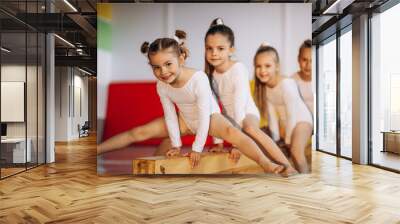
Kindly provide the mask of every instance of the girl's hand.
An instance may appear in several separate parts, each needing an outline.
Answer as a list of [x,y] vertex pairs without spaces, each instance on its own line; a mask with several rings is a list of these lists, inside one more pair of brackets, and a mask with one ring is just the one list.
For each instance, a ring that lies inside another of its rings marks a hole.
[[227,152],[224,148],[223,143],[218,143],[220,144],[214,144],[213,147],[208,150],[210,152],[214,153],[223,152]]
[[236,148],[232,148],[232,149],[228,157],[230,159],[235,163],[237,163],[239,160],[241,156],[241,152],[237,149]]
[[172,148],[166,152],[166,156],[169,157],[176,156],[180,155],[180,149],[181,151],[180,147],[174,147],[176,148]]
[[199,164],[200,159],[201,157],[201,153],[193,151],[189,152],[184,155],[189,157],[189,161],[191,165],[191,167],[192,169],[198,166]]

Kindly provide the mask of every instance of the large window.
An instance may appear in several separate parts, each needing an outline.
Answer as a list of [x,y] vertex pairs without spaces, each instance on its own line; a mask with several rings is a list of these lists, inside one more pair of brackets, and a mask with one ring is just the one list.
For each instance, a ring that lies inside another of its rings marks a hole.
[[351,159],[352,155],[352,64],[352,26],[349,25],[338,32],[339,37],[335,35],[319,43],[318,54],[318,96],[317,98],[318,114],[317,120],[318,150],[334,154],[342,157]]
[[318,141],[318,149],[324,151],[332,153],[336,153],[336,75],[336,40],[333,36],[329,42],[329,40],[324,44],[319,46],[318,51],[318,99]]
[[372,61],[371,84],[370,111],[372,147],[371,158],[373,164],[397,170],[400,170],[400,102],[399,98],[400,94],[400,65],[398,55],[400,51],[400,34],[396,28],[400,19],[400,6],[399,4],[378,15],[375,15],[371,20],[372,43],[371,56]]

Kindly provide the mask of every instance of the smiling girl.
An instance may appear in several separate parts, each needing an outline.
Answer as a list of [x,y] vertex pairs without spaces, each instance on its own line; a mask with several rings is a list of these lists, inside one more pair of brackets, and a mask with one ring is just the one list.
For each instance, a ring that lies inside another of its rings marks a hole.
[[212,23],[205,36],[205,71],[209,78],[213,91],[222,103],[223,113],[231,122],[235,124],[262,146],[274,161],[283,165],[287,168],[284,171],[283,175],[291,175],[297,173],[290,163],[272,139],[261,130],[259,126],[260,122],[260,114],[251,95],[249,82],[248,78],[249,74],[245,65],[240,62],[232,60],[231,57],[235,50],[234,45],[235,39],[234,34],[230,27],[224,25],[221,18],[217,18]]
[[[293,79],[284,77],[280,73],[279,55],[275,48],[265,45],[261,45],[258,49],[254,57],[255,75],[255,96],[257,105],[263,115],[267,115],[270,129],[274,140],[277,141],[282,137],[287,145],[289,146],[292,157],[298,171],[302,173],[306,173],[310,171],[305,155],[305,149],[312,133],[312,117],[305,104],[301,98],[296,83]],[[280,136],[280,124],[284,129],[285,135]]]

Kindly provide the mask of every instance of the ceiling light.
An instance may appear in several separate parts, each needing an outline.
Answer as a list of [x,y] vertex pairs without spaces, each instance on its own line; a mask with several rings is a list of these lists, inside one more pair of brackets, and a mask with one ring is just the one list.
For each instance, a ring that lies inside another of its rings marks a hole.
[[324,11],[322,14],[332,13],[330,11],[336,7],[337,5],[341,0],[337,0],[332,4],[325,10]]
[[322,14],[326,15],[331,14],[336,14],[334,15],[341,14],[342,14],[344,10],[345,9],[352,4],[356,0],[337,0],[333,2],[328,8],[324,10]]
[[10,53],[12,51],[4,47],[1,47],[1,51],[3,51],[7,53]]
[[56,37],[68,45],[74,48],[75,48],[75,45],[74,45],[65,39],[60,36],[56,34],[54,34],[55,36]]
[[78,12],[78,10],[69,2],[67,1],[69,0],[64,0],[64,1],[74,12]]
[[82,69],[78,67],[78,71],[79,70],[84,73],[89,75],[89,76],[93,75],[87,71]]

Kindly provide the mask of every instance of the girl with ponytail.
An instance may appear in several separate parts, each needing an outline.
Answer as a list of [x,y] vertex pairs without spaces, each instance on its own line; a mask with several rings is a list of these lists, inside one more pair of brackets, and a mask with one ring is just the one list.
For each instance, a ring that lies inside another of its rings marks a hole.
[[[235,38],[232,29],[224,24],[221,18],[216,18],[211,24],[205,36],[205,72],[208,76],[213,92],[221,102],[223,114],[233,123],[263,147],[266,153],[277,163],[286,167],[282,174],[286,176],[292,175],[297,173],[280,149],[272,139],[260,129],[260,114],[251,95],[249,82],[248,78],[249,74],[245,65],[241,62],[232,60],[232,56],[235,50],[234,46],[235,42]],[[222,151],[222,146],[214,148]]]
[[[268,125],[274,140],[277,141],[282,137],[288,146],[293,160],[297,169],[301,173],[308,173],[310,169],[306,160],[305,154],[305,150],[312,133],[312,117],[301,97],[295,81],[290,78],[286,78],[280,74],[279,54],[274,47],[262,44],[258,49],[254,57],[255,77],[255,93],[256,103],[263,116],[268,116]],[[282,134],[280,130],[284,130]]]

